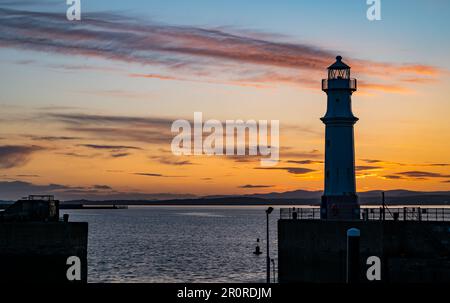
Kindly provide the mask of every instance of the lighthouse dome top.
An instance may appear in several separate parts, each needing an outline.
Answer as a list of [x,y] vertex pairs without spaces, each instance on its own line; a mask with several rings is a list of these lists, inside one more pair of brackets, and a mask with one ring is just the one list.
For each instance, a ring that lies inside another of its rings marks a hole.
[[328,69],[350,69],[350,66],[349,66],[342,61],[342,57],[341,56],[337,56],[336,58],[336,62],[329,66]]

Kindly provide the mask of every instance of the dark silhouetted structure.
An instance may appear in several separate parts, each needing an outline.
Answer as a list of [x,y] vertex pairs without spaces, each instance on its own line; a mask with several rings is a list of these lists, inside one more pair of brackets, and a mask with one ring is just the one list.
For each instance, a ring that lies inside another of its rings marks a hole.
[[[450,282],[450,209],[414,208],[393,209],[387,208],[383,197],[379,208],[364,208],[361,213],[356,193],[353,126],[358,119],[351,112],[351,95],[356,89],[356,80],[350,78],[350,67],[342,62],[342,58],[338,55],[336,62],[328,68],[328,78],[322,81],[322,90],[327,93],[327,112],[321,119],[326,126],[325,143],[325,187],[320,208],[291,208],[281,209],[278,224],[278,276],[280,282],[322,282],[341,283],[350,282],[375,283],[366,276],[368,257],[377,257],[381,263],[381,282]],[[347,232],[351,231],[347,243]]]
[[[88,224],[84,222],[68,222],[68,215],[61,221],[59,217],[59,201],[50,196],[30,196],[16,202],[0,214],[0,282],[58,283],[87,283],[87,258]],[[78,257],[80,261],[81,280],[68,281],[66,274],[70,266],[67,262],[68,258],[73,256]]]
[[342,57],[337,55],[335,63],[328,67],[328,78],[322,80],[322,89],[327,95],[327,110],[325,116],[320,118],[326,126],[325,135],[325,159],[324,182],[324,193],[322,197],[321,212],[322,219],[351,219],[359,216],[358,200],[356,195],[355,174],[354,132],[353,125],[359,120],[352,114],[351,99],[352,94],[357,88],[357,84],[356,79],[350,78],[350,67],[342,61]]

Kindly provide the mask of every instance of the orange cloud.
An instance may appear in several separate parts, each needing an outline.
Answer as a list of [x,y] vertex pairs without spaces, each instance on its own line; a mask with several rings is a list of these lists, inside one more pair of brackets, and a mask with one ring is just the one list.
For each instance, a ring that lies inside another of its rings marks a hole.
[[414,91],[406,87],[401,86],[393,84],[368,83],[366,82],[359,81],[358,83],[358,87],[362,89],[361,92],[365,94],[365,91],[376,91],[388,93],[410,94],[414,92]]
[[[189,26],[178,26],[149,23],[143,20],[139,22],[129,22],[129,17],[122,15],[112,15],[108,13],[97,13],[95,17],[84,20],[75,27],[55,13],[45,13],[6,9],[0,9],[0,46],[5,47],[99,58],[139,64],[146,66],[157,66],[167,69],[169,75],[161,75],[150,73],[146,75],[134,74],[130,76],[166,80],[188,80],[257,87],[263,87],[260,83],[291,83],[308,88],[312,85],[316,86],[315,74],[324,73],[326,68],[334,59],[337,52],[306,43],[290,43],[277,41],[273,35],[249,35],[248,31],[233,33],[217,28],[201,28]],[[409,64],[390,63],[350,58],[346,59],[360,77],[377,77],[388,75],[395,81],[395,77],[407,77],[417,78],[421,76],[437,77],[442,71],[436,67],[419,63]],[[410,93],[412,90],[399,84],[386,85],[380,84],[365,84],[361,86],[374,91],[397,93]],[[301,72],[305,72],[310,77],[297,77]],[[186,76],[182,79],[177,76],[182,73]],[[22,20],[28,21],[25,25]],[[236,76],[241,77],[235,81]]]
[[136,73],[128,75],[133,78],[147,78],[151,79],[168,80],[176,80],[185,81],[185,79],[183,79],[171,76],[167,76],[158,74],[139,74]]

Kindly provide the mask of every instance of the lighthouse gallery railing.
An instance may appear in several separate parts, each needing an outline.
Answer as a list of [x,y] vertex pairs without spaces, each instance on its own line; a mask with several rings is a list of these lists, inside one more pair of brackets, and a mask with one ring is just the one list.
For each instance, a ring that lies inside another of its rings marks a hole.
[[[401,221],[450,221],[450,208],[440,208],[418,207],[387,208],[377,207],[360,207],[360,220],[378,220]],[[320,220],[320,207],[293,207],[289,208],[280,208],[280,219],[316,220]],[[355,211],[350,209],[348,211]]]
[[331,88],[343,88],[347,89],[356,90],[357,88],[357,80],[353,78],[349,78],[351,79],[322,79],[322,90],[327,90]]

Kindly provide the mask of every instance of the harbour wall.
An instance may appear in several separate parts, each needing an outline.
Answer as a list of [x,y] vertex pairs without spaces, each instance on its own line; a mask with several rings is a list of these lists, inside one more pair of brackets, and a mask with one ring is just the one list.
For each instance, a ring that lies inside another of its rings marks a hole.
[[[88,224],[85,222],[0,222],[0,282],[57,283],[87,283],[87,256],[88,234]],[[81,280],[69,281],[66,276],[67,271],[71,265],[67,263],[67,259],[72,256],[76,256],[80,259]]]
[[450,222],[386,221],[337,221],[281,219],[278,222],[278,266],[280,282],[344,283],[346,279],[346,247],[347,243],[346,234],[348,229],[354,227],[360,229],[361,234],[360,241],[360,282],[369,282],[366,277],[366,272],[370,265],[365,264],[369,256],[378,256],[381,260],[381,282],[397,283],[420,282],[429,283],[450,281]]

